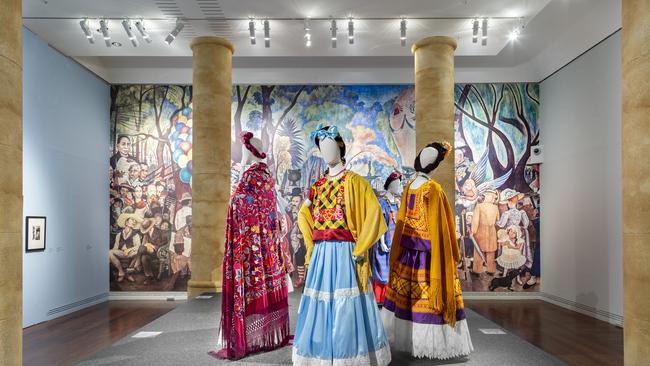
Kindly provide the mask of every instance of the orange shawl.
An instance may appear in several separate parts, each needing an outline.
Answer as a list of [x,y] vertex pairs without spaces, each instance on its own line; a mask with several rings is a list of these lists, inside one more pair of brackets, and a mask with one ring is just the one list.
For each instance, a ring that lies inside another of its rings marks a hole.
[[[431,243],[431,251],[429,301],[431,308],[437,313],[442,314],[445,321],[451,326],[455,325],[457,308],[454,288],[456,273],[456,267],[460,260],[460,256],[456,238],[454,215],[445,193],[439,183],[432,180],[424,184],[429,184],[427,216],[429,227],[429,236]],[[404,190],[393,239],[390,256],[390,268],[395,268],[401,251],[400,240],[403,230],[411,181]]]

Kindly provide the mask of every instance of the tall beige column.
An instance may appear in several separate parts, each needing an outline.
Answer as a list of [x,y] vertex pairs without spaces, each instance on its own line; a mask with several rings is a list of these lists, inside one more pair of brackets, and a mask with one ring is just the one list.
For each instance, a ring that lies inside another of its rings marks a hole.
[[193,214],[192,233],[192,274],[188,286],[188,296],[193,297],[203,292],[221,291],[221,267],[224,250],[225,224],[230,193],[231,116],[232,75],[232,55],[235,49],[230,42],[222,38],[214,37],[199,37],[192,40],[193,64],[193,194],[192,210]]
[[622,37],[622,104],[623,208],[624,312],[624,341],[625,365],[647,365],[650,359],[650,174],[650,67],[650,0],[623,0]]
[[[415,60],[415,87],[416,109],[416,147],[418,152],[429,143],[436,141],[446,141],[454,145],[454,52],[457,46],[455,39],[443,36],[436,36],[423,39],[415,43],[412,48]],[[447,157],[434,172],[434,177],[443,187],[450,201],[454,201],[454,166],[453,152]]]
[[3,365],[20,365],[22,361],[22,200],[22,29],[22,4],[20,0],[0,0],[0,74],[0,146],[0,201],[2,205],[0,212],[0,362]]

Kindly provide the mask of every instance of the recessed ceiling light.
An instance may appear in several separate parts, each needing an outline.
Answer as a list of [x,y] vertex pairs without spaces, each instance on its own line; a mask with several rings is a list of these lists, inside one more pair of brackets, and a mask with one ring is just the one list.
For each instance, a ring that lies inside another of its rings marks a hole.
[[110,44],[113,46],[116,47],[120,47],[123,45],[119,42],[114,41]]

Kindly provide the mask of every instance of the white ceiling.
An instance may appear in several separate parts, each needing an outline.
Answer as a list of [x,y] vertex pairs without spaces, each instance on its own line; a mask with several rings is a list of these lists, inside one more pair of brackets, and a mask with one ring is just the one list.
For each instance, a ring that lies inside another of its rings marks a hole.
[[[279,0],[23,0],[24,25],[61,52],[74,58],[110,82],[123,81],[125,76],[152,66],[158,72],[173,72],[183,69],[181,79],[187,79],[190,53],[189,44],[192,38],[201,35],[215,35],[227,38],[235,44],[234,68],[309,68],[313,69],[374,67],[382,70],[411,68],[410,43],[429,35],[450,35],[458,40],[456,65],[469,71],[494,72],[493,81],[514,77],[538,80],[554,70],[548,68],[570,60],[620,27],[620,0],[319,0],[315,1]],[[99,28],[97,19],[101,17],[117,18],[108,22],[112,40],[121,43],[121,47],[105,47],[101,34],[95,33],[95,44],[88,43],[79,26],[79,19],[89,17],[94,29]],[[329,21],[312,21],[312,48],[304,47],[302,20],[273,20],[273,18],[307,18],[338,18],[338,48],[330,48]],[[140,40],[138,48],[131,45],[120,23],[120,18],[143,19],[154,41],[149,44]],[[490,17],[487,47],[472,43],[471,19],[423,20],[430,17],[462,18]],[[257,23],[257,45],[251,45],[248,38],[248,16],[271,18],[271,48],[264,48],[262,25]],[[362,18],[397,18],[401,16],[408,18],[408,47],[401,47],[399,41],[399,20],[366,20]],[[172,28],[177,18],[189,19],[181,34],[171,46],[162,41]],[[518,41],[512,42],[506,37],[519,22],[514,19],[498,19],[505,17],[525,17],[526,28]],[[355,45],[347,44],[347,22],[344,18],[351,15],[359,19],[355,21]]]

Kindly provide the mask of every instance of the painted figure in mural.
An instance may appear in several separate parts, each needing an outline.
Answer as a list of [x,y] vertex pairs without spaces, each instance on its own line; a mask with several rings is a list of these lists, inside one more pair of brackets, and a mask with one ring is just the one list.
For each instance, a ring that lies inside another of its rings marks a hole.
[[522,248],[525,243],[519,226],[512,225],[506,229],[500,229],[498,233],[498,241],[501,248],[501,254],[496,260],[503,269],[503,276],[505,277],[508,271],[514,269],[518,269],[526,263],[526,257],[521,252]]
[[[137,232],[138,225],[143,221],[139,215],[132,213],[123,213],[118,217],[117,224],[121,231],[116,235],[113,247],[109,252],[109,256],[110,262],[118,272],[117,281],[122,282],[125,277],[125,272],[121,260],[125,259],[129,260],[127,264],[129,268],[133,268],[137,254],[141,245],[141,240],[140,236]],[[127,274],[127,279],[132,282],[135,281],[131,274]]]
[[186,217],[186,225],[182,227],[174,233],[169,247],[170,261],[170,268],[172,275],[164,286],[164,290],[169,291],[174,288],[179,277],[181,276],[190,278],[190,265],[192,216],[190,215]]
[[192,202],[191,196],[187,191],[181,196],[180,203],[181,207],[176,211],[175,216],[175,227],[178,231],[181,227],[185,225],[186,217],[192,214],[191,202]]
[[382,318],[393,349],[410,353],[414,356],[435,359],[447,359],[467,355],[472,351],[473,347],[465,316],[460,280],[457,275],[457,268],[460,258],[451,206],[442,187],[431,178],[431,174],[452,148],[450,144],[434,142],[423,149],[416,158],[414,165],[417,175],[404,190],[390,256],[390,277],[382,314]]
[[[145,278],[143,284],[147,285],[153,280],[154,276],[152,269],[152,260],[157,256],[158,252],[166,243],[165,238],[161,229],[155,225],[155,219],[145,219],[140,226],[140,232],[142,235],[142,244],[138,251],[138,256],[136,264],[136,270],[140,271],[140,265],[144,272]],[[161,268],[159,268],[157,273],[161,273]]]
[[298,225],[298,215],[303,202],[302,192],[299,187],[292,190],[290,203],[287,209],[288,218],[290,219],[291,228],[289,232],[290,247],[292,255],[292,260],[295,267],[295,280],[292,285],[298,289],[304,285],[305,275],[306,274],[305,261],[306,250],[303,236]]
[[[533,261],[529,238],[528,229],[530,221],[528,216],[524,210],[519,209],[518,204],[520,200],[524,198],[524,194],[520,193],[508,188],[501,192],[501,204],[506,204],[508,208],[507,211],[503,212],[496,225],[501,228],[508,228],[513,226],[517,226],[523,234],[524,244],[520,247],[521,254],[526,257],[525,265],[529,270],[532,266],[532,261]],[[518,284],[523,285],[521,278],[517,277]]]
[[275,190],[275,183],[267,166],[262,160],[266,158],[266,153],[262,152],[262,143],[249,132],[242,132],[240,139],[242,145],[242,165],[245,169],[231,198],[227,218],[224,257],[222,268],[223,278],[220,332],[218,344],[221,349],[213,355],[220,358],[238,359],[255,352],[272,350],[285,345],[289,342],[289,320],[287,279],[281,249],[279,244],[278,207]]
[[411,168],[410,164],[415,160],[415,133],[415,89],[411,87],[401,92],[394,102],[390,116],[390,127],[394,140],[398,147],[402,160],[403,166]]
[[[497,271],[495,257],[497,249],[497,234],[495,225],[499,217],[499,210],[497,204],[498,196],[498,192],[494,190],[486,190],[483,194],[483,201],[477,204],[472,214],[471,232],[479,247],[475,252],[472,270],[476,274],[484,272],[482,256],[485,258],[486,270],[489,275],[494,275]],[[478,255],[479,249],[483,256]]]
[[383,306],[384,299],[389,275],[389,262],[390,250],[396,223],[401,190],[402,173],[395,171],[389,175],[384,184],[385,195],[379,199],[382,210],[383,216],[388,228],[387,232],[381,237],[380,242],[372,247],[371,252],[372,285],[376,300],[379,306]]
[[387,229],[381,214],[381,207],[368,182],[360,176],[345,169],[344,162],[346,146],[336,127],[319,125],[311,136],[328,166],[325,176],[315,182],[309,190],[308,197],[300,210],[299,223],[307,249],[306,262],[308,270],[305,286],[299,309],[292,359],[295,365],[387,365],[391,359],[391,354],[370,284],[368,252],[371,246],[378,241]]

